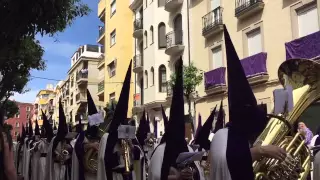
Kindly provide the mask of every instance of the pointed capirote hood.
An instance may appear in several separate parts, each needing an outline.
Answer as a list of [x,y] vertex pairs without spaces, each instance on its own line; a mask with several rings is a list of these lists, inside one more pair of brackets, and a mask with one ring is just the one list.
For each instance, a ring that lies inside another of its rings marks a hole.
[[61,101],[60,99],[59,102],[59,119],[58,130],[55,138],[54,139],[53,145],[52,148],[53,152],[55,150],[59,142],[65,139],[65,137],[68,133],[68,126],[66,120],[66,119],[63,108]]
[[211,111],[210,115],[206,121],[203,125],[198,135],[195,139],[194,144],[198,144],[199,146],[199,150],[206,149],[204,150],[209,150],[210,148],[210,142],[208,138],[209,138],[210,133],[212,129],[212,126],[214,119],[217,106],[216,106],[212,112]]
[[214,127],[213,133],[217,133],[216,132],[224,127],[224,112],[223,107],[223,103],[222,100],[220,106],[217,119],[215,125],[215,129]]
[[196,132],[195,133],[194,138],[195,140],[198,136],[200,131],[201,131],[202,125],[202,118],[200,114],[200,112],[198,118],[198,123]]
[[169,121],[167,115],[166,117],[165,111],[162,105],[161,106],[161,110],[164,123],[164,128],[166,133],[166,129]]
[[[98,113],[96,106],[89,90],[87,88],[87,99],[88,111],[88,115],[90,116]],[[86,132],[86,135],[92,139],[99,139],[98,134],[98,128],[99,130],[98,126],[94,125],[92,126],[88,124]]]
[[230,174],[232,180],[253,180],[254,178],[252,164],[252,160],[249,147],[249,143],[254,137],[259,135],[262,132],[266,125],[268,120],[266,114],[264,113],[258,108],[256,99],[248,81],[241,63],[226,27],[224,24],[224,33],[227,62],[227,71],[228,93],[229,117],[230,126],[228,124],[228,137],[226,154],[226,158]]
[[53,129],[46,115],[46,113],[45,115],[41,109],[43,117],[43,124],[42,128],[43,127],[45,132],[43,137],[41,138],[47,138],[47,142],[51,142],[51,141],[54,136]]
[[32,137],[33,136],[33,132],[32,123],[31,119],[29,119],[29,125],[28,129],[29,137]]
[[146,139],[148,134],[148,130],[147,125],[148,127],[148,122],[146,118],[145,110],[144,110],[140,119],[139,125],[137,131],[136,136],[138,141],[142,147],[145,145],[145,139]]
[[78,124],[76,126],[76,131],[77,133],[81,133],[83,131],[82,124],[81,116],[78,120]]
[[154,117],[153,121],[154,133],[155,138],[158,138],[157,131],[158,133],[158,124],[155,117]]
[[43,124],[40,129],[41,133],[40,131],[40,138],[46,138],[45,126]]
[[149,134],[151,132],[150,128],[150,124],[149,113],[147,113],[147,124],[146,128],[148,129],[146,129]]
[[22,128],[21,139],[21,143],[23,143],[26,136],[26,132],[25,129],[24,124],[22,124]]
[[35,135],[40,135],[40,130],[38,122],[38,120],[35,120]]
[[176,77],[173,89],[173,94],[171,103],[170,114],[170,119],[168,123],[167,129],[163,137],[165,143],[166,143],[161,171],[161,180],[167,180],[168,178],[170,167],[175,166],[178,155],[183,152],[188,152],[187,142],[185,140],[185,127],[184,112],[183,79],[183,62],[181,56],[177,63],[176,73]]
[[105,167],[107,178],[108,180],[112,180],[112,174],[113,174],[112,170],[113,166],[112,159],[112,156],[109,155],[112,154],[117,141],[118,141],[118,127],[121,123],[125,123],[126,119],[127,121],[127,117],[129,98],[130,92],[131,78],[132,64],[132,60],[131,60],[124,80],[122,88],[116,108],[114,114],[113,118],[109,126],[108,133],[109,133],[106,146],[105,153]]
[[232,42],[226,26],[224,26],[225,47],[226,51],[227,61],[227,70],[228,94],[229,116],[229,120],[233,129],[237,130],[241,134],[249,138],[257,134],[261,133],[265,126],[267,121],[266,114],[262,112],[258,106],[257,107],[257,102],[251,87],[248,81],[241,63]]

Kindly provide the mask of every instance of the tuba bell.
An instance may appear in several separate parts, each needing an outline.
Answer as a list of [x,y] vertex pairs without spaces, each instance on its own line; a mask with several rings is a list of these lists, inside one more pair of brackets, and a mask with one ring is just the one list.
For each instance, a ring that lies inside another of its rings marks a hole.
[[293,179],[292,175],[299,173],[299,180],[305,180],[307,177],[311,167],[311,154],[309,149],[305,144],[305,139],[299,132],[295,133],[294,129],[294,125],[298,119],[302,114],[313,102],[317,101],[320,97],[319,76],[320,78],[320,64],[314,61],[305,59],[291,59],[293,60],[288,60],[282,63],[278,71],[279,80],[284,87],[288,85],[292,86],[293,92],[292,91],[293,99],[293,108],[291,112],[278,115],[270,115],[270,120],[264,130],[257,139],[254,144],[254,146],[265,145],[275,145],[285,149],[287,153],[287,158],[283,162],[273,159],[264,157],[253,163],[253,167],[256,180],[275,179]]

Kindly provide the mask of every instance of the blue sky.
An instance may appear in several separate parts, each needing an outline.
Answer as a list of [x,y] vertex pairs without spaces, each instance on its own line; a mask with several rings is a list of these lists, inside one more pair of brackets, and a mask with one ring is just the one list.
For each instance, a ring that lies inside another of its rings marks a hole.
[[[37,36],[38,41],[39,40],[45,51],[43,59],[46,61],[47,67],[45,71],[31,71],[32,76],[47,78],[52,79],[63,80],[66,78],[67,72],[71,65],[70,62],[70,58],[80,45],[87,44],[97,44],[96,42],[98,35],[98,27],[101,23],[97,16],[97,12],[98,0],[81,0],[85,3],[91,8],[92,12],[88,16],[79,18],[69,27],[62,33],[57,34],[54,38],[45,36],[46,37]],[[36,94],[40,89],[44,89],[47,84],[57,84],[57,81],[53,81],[33,78],[28,84],[27,88],[29,89],[29,92],[22,94],[16,94],[11,98],[17,101],[24,102],[34,102]]]

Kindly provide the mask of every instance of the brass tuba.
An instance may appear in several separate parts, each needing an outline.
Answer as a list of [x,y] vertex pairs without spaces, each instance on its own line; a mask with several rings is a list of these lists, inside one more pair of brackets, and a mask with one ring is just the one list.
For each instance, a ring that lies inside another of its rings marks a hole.
[[294,134],[293,126],[301,115],[309,106],[320,98],[320,89],[319,85],[320,73],[320,64],[314,61],[305,59],[292,59],[282,63],[278,71],[279,80],[283,86],[290,85],[293,89],[293,111],[280,115],[270,115],[271,118],[263,132],[259,136],[254,144],[255,146],[272,144],[284,148],[287,152],[287,157],[285,161],[281,162],[277,160],[269,158],[263,158],[253,163],[253,166],[256,180],[275,179],[293,179],[292,174],[297,174],[298,170],[303,170],[300,174],[299,180],[305,180],[307,177],[311,167],[311,154],[309,149],[305,144],[304,137],[299,132]]

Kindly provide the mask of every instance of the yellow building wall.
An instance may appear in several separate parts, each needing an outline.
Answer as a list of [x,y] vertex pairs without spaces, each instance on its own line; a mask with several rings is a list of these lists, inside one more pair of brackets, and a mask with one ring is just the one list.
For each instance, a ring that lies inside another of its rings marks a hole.
[[[106,1],[105,20],[105,82],[105,86],[104,95],[105,105],[109,100],[109,95],[114,92],[116,100],[118,101],[122,87],[122,83],[125,77],[129,63],[133,56],[133,45],[132,41],[133,27],[133,17],[132,12],[129,8],[129,1],[117,0],[116,3],[116,13],[110,17],[110,1]],[[131,85],[129,98],[128,113],[128,117],[132,116],[133,97],[134,87],[132,82]],[[110,78],[108,70],[108,65],[116,58],[116,75]],[[116,43],[112,46],[110,46],[110,35],[113,30],[116,30]],[[134,76],[132,72],[132,80]]]

